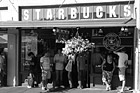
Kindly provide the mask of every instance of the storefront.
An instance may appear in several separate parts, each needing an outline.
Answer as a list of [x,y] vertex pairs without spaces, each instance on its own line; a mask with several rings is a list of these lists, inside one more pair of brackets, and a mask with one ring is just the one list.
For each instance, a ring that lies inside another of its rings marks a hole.
[[[138,33],[136,29],[136,23],[134,5],[135,1],[125,1],[115,2],[97,3],[65,4],[61,6],[59,5],[51,5],[29,6],[19,6],[19,21],[14,21],[0,22],[0,28],[1,26],[0,32],[7,35],[8,42],[6,46],[2,46],[5,48],[8,48],[8,56],[7,60],[8,64],[6,64],[7,68],[7,76],[5,76],[7,79],[7,85],[22,85],[27,77],[29,70],[29,65],[28,61],[30,60],[27,54],[31,51],[35,53],[39,58],[45,50],[51,50],[51,57],[53,58],[54,54],[55,54],[57,49],[65,46],[59,42],[63,39],[68,39],[74,36],[78,29],[79,35],[90,40],[91,42],[95,43],[95,47],[100,49],[101,54],[104,54],[109,51],[114,51],[124,47],[126,48],[129,59],[129,65],[127,71],[126,70],[127,81],[132,81],[126,83],[126,87],[130,87],[133,89],[135,86],[135,70],[136,63],[135,63],[138,58],[136,58],[136,47],[138,43]],[[97,84],[102,84],[101,79],[101,72],[100,65],[97,62],[94,75],[95,86]],[[113,86],[116,87],[120,86],[117,74],[117,69],[114,74]],[[88,81],[93,82],[92,76],[89,68]],[[94,54],[94,49],[90,52]],[[92,61],[88,60],[89,64]],[[91,56],[89,54],[89,59]],[[111,43],[112,45],[108,44]]]
[[[64,45],[60,43],[61,39],[68,39],[72,37],[76,34],[77,28],[78,26],[79,30],[78,31],[81,36],[88,39],[92,42],[95,43],[95,47],[100,49],[101,53],[104,54],[109,51],[114,51],[123,47],[125,47],[127,51],[127,53],[129,57],[129,65],[128,69],[126,73],[128,82],[129,80],[134,80],[134,73],[135,57],[134,59],[135,54],[134,51],[136,43],[136,38],[137,34],[135,30],[136,25],[136,21],[132,17],[134,14],[134,3],[133,1],[128,4],[128,2],[100,3],[78,4],[72,4],[64,5],[61,7],[57,6],[59,5],[41,6],[20,6],[19,9],[19,22],[17,22],[17,26],[19,31],[19,42],[20,40],[19,47],[19,60],[19,82],[20,86],[23,83],[27,76],[29,72],[29,66],[27,53],[31,51],[35,53],[37,56],[41,56],[44,50],[51,50],[51,57],[53,58],[54,54],[55,54],[58,47],[60,48],[64,47]],[[95,84],[102,84],[101,79],[101,71],[100,67],[97,66],[101,64],[97,64],[95,71]],[[114,87],[120,86],[120,83],[116,82],[117,80],[118,82],[117,69],[114,75],[114,79],[113,81]],[[134,88],[134,81],[130,82],[126,84],[129,87]],[[108,44],[112,42],[112,46]],[[91,81],[89,82],[93,82],[92,78]],[[88,71],[90,72],[90,68]],[[90,77],[91,78],[89,74],[88,77]],[[93,50],[91,53],[94,52]],[[89,63],[90,65],[90,60]]]

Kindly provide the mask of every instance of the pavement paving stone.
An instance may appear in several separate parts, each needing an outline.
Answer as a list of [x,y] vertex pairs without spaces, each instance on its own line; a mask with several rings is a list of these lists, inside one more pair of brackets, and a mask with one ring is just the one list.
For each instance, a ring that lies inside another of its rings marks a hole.
[[[116,93],[119,91],[117,90],[106,91],[104,87],[96,87],[90,88],[80,89],[76,88],[70,89],[66,88],[68,89],[60,88],[58,88],[54,90],[50,89],[50,92],[44,91],[42,91],[40,87],[36,88],[33,88],[29,89],[26,87],[16,86],[18,87],[1,87],[0,89],[0,93]],[[132,93],[132,91],[126,91],[123,93]]]

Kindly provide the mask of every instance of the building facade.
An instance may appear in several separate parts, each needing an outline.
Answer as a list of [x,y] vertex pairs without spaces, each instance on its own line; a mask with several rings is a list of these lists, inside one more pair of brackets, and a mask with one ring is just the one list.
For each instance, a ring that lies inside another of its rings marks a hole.
[[[125,84],[133,89],[137,92],[140,90],[139,87],[139,79],[140,75],[139,74],[140,70],[139,59],[139,17],[139,1],[131,0],[105,0],[107,1],[102,0],[96,1],[98,0],[88,0],[88,2],[84,0],[70,0],[72,1],[64,0],[60,0],[56,2],[56,0],[51,0],[50,2],[46,2],[46,0],[42,0],[42,2],[39,0],[34,1],[30,0],[27,1],[23,0],[2,0],[0,3],[1,7],[0,8],[0,28],[1,26],[0,32],[2,35],[7,35],[7,46],[3,46],[2,48],[8,48],[7,57],[6,69],[7,75],[6,84],[12,86],[22,85],[28,74],[29,66],[28,60],[30,60],[26,54],[31,51],[35,53],[37,56],[41,56],[43,51],[50,49],[53,58],[53,56],[58,47],[62,48],[63,44],[60,43],[62,38],[67,39],[75,34],[79,27],[78,33],[84,38],[88,38],[91,42],[95,43],[95,47],[100,49],[100,51],[103,55],[110,51],[115,51],[118,49],[125,47],[127,51],[129,58],[129,63],[127,71],[126,70],[127,81],[132,81]],[[95,69],[95,80],[91,79],[89,81],[91,82],[96,81],[95,84],[101,84],[101,69],[97,66]],[[118,81],[117,70],[114,74],[113,86],[117,88],[120,84],[115,81]],[[90,78],[92,77],[89,75],[87,76]],[[94,65],[100,65],[99,63]],[[95,51],[93,50],[91,53]]]

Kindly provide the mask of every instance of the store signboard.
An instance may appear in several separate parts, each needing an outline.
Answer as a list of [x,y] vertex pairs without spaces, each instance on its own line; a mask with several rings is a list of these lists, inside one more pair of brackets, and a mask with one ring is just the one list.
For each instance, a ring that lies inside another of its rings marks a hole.
[[134,7],[134,4],[118,4],[112,5],[108,4],[110,5],[100,5],[96,6],[98,5],[92,6],[77,6],[69,7],[53,8],[49,8],[41,7],[43,8],[39,7],[27,8],[21,9],[21,21],[46,21],[63,20],[74,20],[91,19],[98,19],[115,18],[128,18],[132,16]]

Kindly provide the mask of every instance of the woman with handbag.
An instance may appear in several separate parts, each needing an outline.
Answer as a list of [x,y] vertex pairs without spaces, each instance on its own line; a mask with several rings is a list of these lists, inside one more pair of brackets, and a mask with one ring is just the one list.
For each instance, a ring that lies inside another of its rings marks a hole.
[[65,68],[66,70],[67,72],[68,70],[68,77],[70,88],[77,88],[78,84],[78,80],[77,73],[78,75],[77,70],[77,65],[75,59],[76,56],[73,54],[71,54],[68,58],[68,62]]

